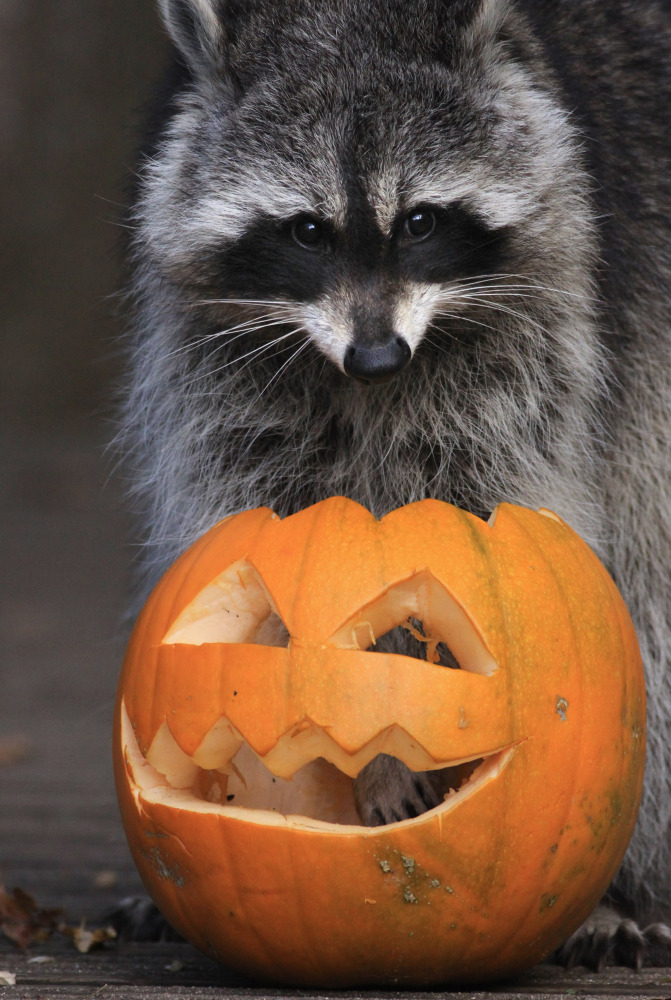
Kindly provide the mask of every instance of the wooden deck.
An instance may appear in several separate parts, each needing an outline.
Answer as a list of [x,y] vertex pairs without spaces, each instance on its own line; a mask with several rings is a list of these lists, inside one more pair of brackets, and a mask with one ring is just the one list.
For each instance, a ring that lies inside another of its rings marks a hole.
[[[125,545],[125,524],[117,484],[102,485],[109,477],[95,430],[81,428],[45,437],[2,441],[0,578],[0,879],[10,891],[17,887],[33,896],[40,907],[61,909],[68,925],[98,926],[122,896],[142,892],[126,847],[113,789],[109,744],[111,711],[123,643],[121,620],[130,554]],[[231,995],[246,997],[319,997],[325,993],[265,988],[230,974],[185,944],[111,944],[81,955],[70,938],[58,934],[21,952],[0,933],[0,996],[32,1000],[58,998],[199,998]],[[570,973],[552,966],[540,966],[499,989],[463,992],[482,999],[502,996],[547,997],[561,995],[671,998],[671,970],[610,970],[598,976],[580,968]],[[333,997],[376,997],[376,992],[329,994]],[[385,997],[414,995],[386,992]],[[423,997],[444,995],[427,991]]]
[[[409,993],[366,991],[296,991],[263,987],[236,979],[186,945],[150,944],[118,946],[83,956],[74,955],[52,947],[27,955],[7,952],[0,946],[0,971],[6,968],[16,975],[16,985],[0,989],[0,997],[25,1000],[51,1000],[57,998],[92,1000],[147,1000],[154,998],[181,1000],[234,996],[254,1000],[289,997],[340,1000],[415,998],[426,1000],[445,996],[445,990]],[[507,1000],[515,996],[533,1000],[563,996],[587,998],[669,998],[671,994],[671,970],[644,970],[642,974],[613,968],[597,975],[580,968],[569,974],[554,966],[534,968],[515,982],[484,990],[462,990],[454,995],[477,1000]]]

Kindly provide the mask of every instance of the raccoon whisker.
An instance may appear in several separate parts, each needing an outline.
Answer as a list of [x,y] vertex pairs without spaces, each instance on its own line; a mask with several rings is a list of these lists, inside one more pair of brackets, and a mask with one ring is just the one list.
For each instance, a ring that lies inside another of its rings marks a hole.
[[[459,338],[449,330],[439,326],[432,322],[427,325],[427,330],[432,330],[441,334],[458,343],[459,342]],[[461,317],[456,314],[446,313],[440,312],[435,315],[439,318],[443,316],[456,319]],[[442,342],[431,338],[430,342],[434,344],[434,346],[441,347],[443,346]]]
[[534,301],[541,300],[540,294],[534,294],[535,290],[525,289],[523,292],[520,285],[520,290],[516,290],[515,286],[491,287],[484,286],[474,286],[466,290],[462,289],[456,289],[454,295],[455,299],[467,298],[473,294],[480,296],[486,296],[506,298],[510,298],[529,299]]
[[466,294],[474,292],[479,294],[498,295],[509,297],[530,298],[540,299],[548,293],[564,298],[573,302],[577,299],[584,302],[590,301],[587,295],[577,295],[563,289],[540,285],[535,283],[519,284],[503,283],[499,284],[483,282],[479,284],[474,283],[458,284],[444,294],[456,299]]
[[268,390],[272,384],[301,353],[310,342],[309,336],[306,336],[295,352],[289,357],[268,382],[264,388],[260,391],[259,395],[263,395]]
[[[282,336],[269,341],[255,348],[239,357],[234,358],[224,364],[202,374],[195,376],[186,383],[190,385],[205,378],[208,378],[248,358],[251,360],[247,364],[256,359],[272,347],[294,335],[298,331],[292,330]],[[244,370],[247,365],[243,365],[240,371]]]
[[98,216],[98,219],[104,223],[102,224],[113,226],[117,228],[122,229],[130,233],[134,232],[134,227],[131,223],[125,222],[122,220],[109,217],[107,218]]
[[234,322],[232,326],[226,325],[221,329],[233,331],[248,326],[253,326],[258,323],[268,321],[279,323],[286,322],[289,313],[279,313],[274,310],[256,314],[238,322]]
[[319,370],[318,381],[321,382],[327,365],[330,363],[328,357],[323,357],[321,366]]
[[[432,324],[428,324],[427,331],[424,336],[423,341],[438,349],[442,348],[442,343],[437,337],[435,338],[430,335],[430,331],[438,330],[439,329]],[[447,331],[444,332],[453,339],[456,339]],[[440,332],[443,333],[442,329]]]
[[474,285],[463,288],[457,287],[444,293],[444,299],[455,302],[467,300],[473,295],[496,298],[525,299],[536,301],[541,300],[542,296],[538,290],[524,286],[512,286],[508,285],[496,286],[489,286],[484,285]]
[[491,310],[497,311],[514,317],[532,325],[541,332],[545,332],[543,326],[532,319],[529,315],[513,309],[499,302],[494,298],[489,301],[481,299],[477,296],[471,296],[464,299],[468,303],[481,306]]
[[[496,290],[486,290],[482,289],[473,293],[460,291],[451,296],[442,296],[442,302],[453,307],[466,306],[479,306],[483,308],[494,308],[499,301],[502,305],[519,302],[520,306],[528,302],[532,303],[543,302],[542,296],[538,294],[528,294],[520,292],[513,292],[509,293]],[[517,315],[527,321],[528,315],[520,312]]]
[[277,318],[271,318],[261,322],[239,324],[231,329],[218,330],[214,333],[210,333],[189,344],[185,344],[162,356],[159,360],[164,360],[180,354],[187,354],[214,341],[225,341],[226,345],[233,343],[241,337],[245,337],[255,333],[278,325]]
[[[161,361],[177,355],[195,350],[212,341],[226,339],[227,344],[232,343],[240,337],[278,324],[278,318],[269,314],[238,324],[234,327],[222,329],[207,335],[193,342],[184,345],[162,356]],[[230,337],[234,332],[236,336]]]
[[258,316],[230,327],[226,327],[219,331],[219,335],[227,335],[241,330],[246,332],[250,330],[263,329],[272,326],[285,325],[287,321],[287,317],[279,317],[273,313],[267,313]]
[[[263,354],[281,342],[289,338],[302,331],[302,327],[296,327],[281,337],[272,340],[263,345],[254,352],[249,352],[254,354],[239,370],[240,373],[247,368]],[[269,360],[284,352],[294,346],[290,343],[285,345],[273,354],[268,355],[264,360]],[[235,360],[242,360],[249,355],[243,355],[242,358]]]
[[507,282],[511,279],[518,279],[524,284],[516,285],[508,284],[507,288],[522,288],[530,290],[534,289],[540,291],[563,295],[575,299],[585,300],[587,296],[583,293],[546,285],[530,276],[510,272],[512,273],[497,273],[467,277],[459,279],[459,285],[466,285],[470,288],[474,287],[475,283],[480,282],[485,286],[499,287],[492,282]]
[[[494,308],[500,303],[502,307],[507,305],[501,301],[501,296],[497,294],[488,295],[482,291],[476,294],[464,294],[453,300],[449,304],[461,304],[481,306],[490,309]],[[527,316],[522,313],[515,313],[519,317],[523,317],[526,322]],[[532,301],[536,301],[536,297],[531,296]]]
[[[453,319],[459,322],[466,322],[483,328],[494,333],[498,333],[497,328],[491,325],[460,314],[440,311],[434,314],[438,318],[448,318]],[[432,322],[431,327],[440,333],[449,333],[446,330]]]
[[[465,305],[474,305],[483,307],[493,311],[497,311],[511,316],[521,321],[543,335],[547,332],[544,326],[527,314],[521,313],[495,301],[489,302],[484,301],[478,302],[476,298],[472,298],[469,300],[465,298],[463,301]],[[469,321],[469,318],[459,313],[459,318]],[[441,311],[437,311],[434,315],[442,315]],[[456,304],[452,301],[451,305]],[[471,319],[470,322],[476,322]]]
[[128,207],[123,202],[119,202],[107,197],[100,194],[94,193],[93,198],[106,204],[114,207],[120,209],[125,212]]
[[267,306],[272,306],[279,309],[294,310],[295,306],[291,303],[284,300],[243,299],[232,298],[226,298],[200,299],[194,300],[189,304],[198,305],[225,305],[256,306],[260,305]]
[[[538,287],[539,283],[534,279],[525,275],[512,273],[497,273],[466,276],[458,279],[457,284],[462,285],[471,286],[477,284],[496,287],[502,284],[525,288]],[[519,284],[512,285],[513,279]]]
[[522,283],[504,282],[498,283],[482,279],[478,281],[456,281],[449,291],[457,293],[486,292],[493,294],[505,294],[509,293],[520,294],[527,294],[550,291],[563,294],[562,289],[552,289],[529,283]]

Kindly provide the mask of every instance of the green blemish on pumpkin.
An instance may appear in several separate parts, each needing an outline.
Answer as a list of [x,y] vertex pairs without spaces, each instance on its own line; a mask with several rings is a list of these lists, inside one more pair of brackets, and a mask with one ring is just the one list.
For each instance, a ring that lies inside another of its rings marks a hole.
[[184,879],[181,874],[179,864],[175,863],[171,866],[162,855],[159,848],[155,847],[145,854],[151,862],[157,873],[160,878],[171,882],[176,886],[181,888],[184,884]]
[[568,701],[564,698],[558,695],[556,702],[556,713],[558,714],[562,721],[567,721]]
[[621,820],[623,808],[622,796],[618,789],[613,789],[610,794],[611,812],[612,810],[611,821],[611,825],[616,825]]

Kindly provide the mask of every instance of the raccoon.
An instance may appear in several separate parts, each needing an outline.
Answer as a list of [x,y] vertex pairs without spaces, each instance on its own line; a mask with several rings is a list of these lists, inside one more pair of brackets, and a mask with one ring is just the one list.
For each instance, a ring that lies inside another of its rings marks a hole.
[[[642,644],[649,695],[649,760],[640,819],[631,847],[609,895],[620,915],[604,914],[566,945],[564,958],[592,962],[670,961],[671,877],[671,698],[668,662],[671,646],[671,412],[671,279],[669,121],[671,102],[671,10],[661,0],[159,0],[176,58],[141,160],[131,215],[133,334],[121,440],[142,519],[144,540],[139,591],[142,595],[181,550],[220,517],[260,504],[286,515],[335,493],[348,495],[378,514],[429,496],[449,501],[485,518],[499,501],[552,508],[587,540],[606,563],[628,602]],[[379,757],[360,773],[355,792],[363,823],[387,823],[423,812],[438,801],[429,775],[414,775],[396,759]]]

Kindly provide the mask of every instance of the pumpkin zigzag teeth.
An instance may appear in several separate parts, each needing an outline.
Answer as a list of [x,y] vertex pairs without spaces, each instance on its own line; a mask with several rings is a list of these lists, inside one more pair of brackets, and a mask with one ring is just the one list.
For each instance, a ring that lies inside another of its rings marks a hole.
[[419,741],[398,724],[389,725],[354,752],[344,750],[327,730],[306,717],[281,736],[271,750],[264,754],[258,753],[251,739],[247,738],[223,715],[207,733],[191,757],[181,748],[165,719],[151,742],[146,758],[176,788],[186,788],[192,785],[199,769],[214,770],[229,776],[236,768],[235,757],[245,744],[272,774],[288,781],[305,765],[318,758],[326,760],[352,779],[372,760],[381,753],[396,757],[414,771],[430,771],[458,765],[496,753],[505,748],[501,746],[489,750],[441,759],[433,757]]

